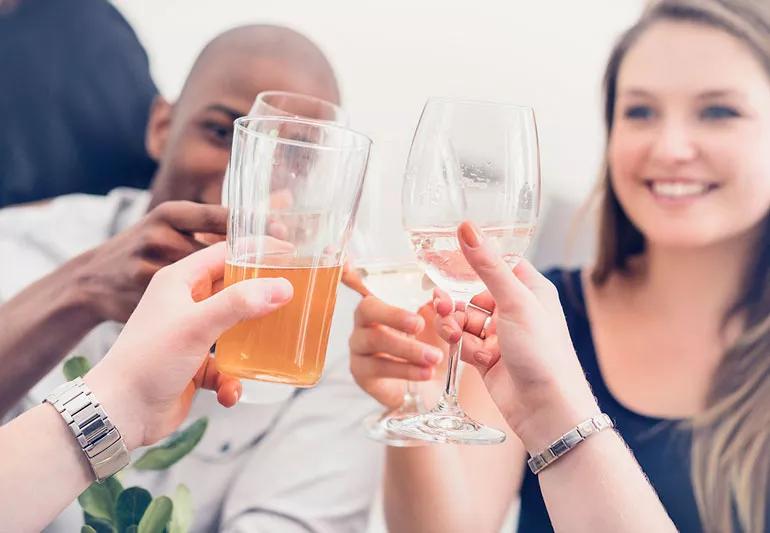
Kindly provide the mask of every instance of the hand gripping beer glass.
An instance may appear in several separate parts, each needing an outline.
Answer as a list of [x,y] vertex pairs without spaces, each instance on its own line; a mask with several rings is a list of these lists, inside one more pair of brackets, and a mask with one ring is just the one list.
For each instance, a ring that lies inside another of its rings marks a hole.
[[293,283],[294,295],[290,303],[268,316],[239,323],[221,336],[216,345],[216,365],[221,372],[238,377],[308,387],[317,383],[321,376],[345,249],[358,205],[371,142],[366,136],[335,124],[295,118],[251,116],[235,120],[232,154],[229,167],[227,256],[225,286],[250,278],[283,277]]

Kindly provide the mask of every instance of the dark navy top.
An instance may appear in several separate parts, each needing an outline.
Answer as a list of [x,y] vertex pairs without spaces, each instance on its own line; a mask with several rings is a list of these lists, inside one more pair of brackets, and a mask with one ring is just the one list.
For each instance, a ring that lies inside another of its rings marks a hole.
[[[545,274],[557,287],[573,343],[590,385],[602,411],[609,415],[649,479],[677,528],[684,533],[702,531],[690,476],[690,452],[691,433],[675,421],[649,417],[633,412],[619,403],[607,388],[598,365],[585,305],[582,285],[579,271],[552,270]],[[553,531],[542,496],[537,478],[526,466],[521,493],[521,507],[518,531],[524,533]]]
[[14,7],[0,7],[0,207],[73,193],[105,194],[117,186],[147,187],[155,169],[155,164],[146,153],[144,140],[151,103],[157,92],[150,74],[147,55],[131,27],[112,4],[105,0],[22,0]]

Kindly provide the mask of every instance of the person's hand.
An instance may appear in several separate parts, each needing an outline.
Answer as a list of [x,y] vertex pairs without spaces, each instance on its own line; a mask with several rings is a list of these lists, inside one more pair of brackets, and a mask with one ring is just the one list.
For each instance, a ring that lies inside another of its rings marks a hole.
[[82,255],[77,262],[78,268],[73,270],[77,285],[83,294],[89,306],[100,320],[126,321],[138,303],[154,274],[163,267],[173,263],[206,246],[218,237],[225,238],[227,223],[227,209],[223,206],[199,204],[186,201],[173,201],[160,204],[147,214],[135,225]]
[[225,262],[225,245],[220,243],[195,253],[156,273],[136,309],[127,322],[120,336],[103,360],[88,373],[85,379],[123,435],[129,448],[152,444],[175,430],[187,415],[196,389],[203,387],[217,390],[220,403],[227,406],[237,403],[240,392],[238,379],[218,374],[212,359],[208,355],[210,347],[222,333],[240,321],[255,318],[270,313],[289,301],[294,293],[291,284],[283,278],[245,280],[222,289]]
[[445,294],[437,292],[434,305],[438,314],[437,329],[447,342],[456,342],[462,334],[464,344],[462,358],[479,370],[493,399],[510,426],[531,452],[539,452],[566,431],[599,411],[573,348],[557,292],[554,286],[523,259],[513,271],[484,241],[481,233],[471,223],[465,222],[458,229],[458,239],[465,257],[487,286],[489,292],[475,297],[471,303],[492,312],[492,320],[481,339],[486,314],[470,307],[453,312],[451,301]]
[[[388,408],[395,408],[401,405],[404,392],[404,380],[423,382],[431,380],[436,374],[436,367],[443,357],[443,351],[432,344],[412,337],[424,331],[425,319],[422,315],[389,305],[371,295],[364,297],[355,310],[354,329],[349,340],[351,356],[350,368],[355,380],[364,391]],[[439,339],[430,339],[437,343]]]

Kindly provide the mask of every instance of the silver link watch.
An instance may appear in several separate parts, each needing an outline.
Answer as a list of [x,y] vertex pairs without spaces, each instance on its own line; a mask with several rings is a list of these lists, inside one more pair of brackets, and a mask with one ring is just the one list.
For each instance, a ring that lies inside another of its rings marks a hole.
[[116,473],[129,464],[129,453],[118,429],[114,426],[98,401],[80,377],[56,388],[43,402],[52,405],[62,416],[77,440],[91,467],[97,481],[101,482]]

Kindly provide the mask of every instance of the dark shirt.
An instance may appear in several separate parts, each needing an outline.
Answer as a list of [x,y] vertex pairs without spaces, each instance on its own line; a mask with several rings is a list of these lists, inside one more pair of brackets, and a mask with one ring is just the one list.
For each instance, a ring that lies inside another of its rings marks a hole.
[[[684,533],[702,531],[690,475],[690,454],[691,433],[675,420],[666,420],[645,416],[630,410],[619,403],[607,388],[598,365],[586,309],[579,271],[552,270],[546,274],[558,289],[571,337],[580,361],[601,409],[611,417],[621,435],[634,454],[642,469],[649,479],[677,528]],[[525,467],[526,472],[521,490],[521,507],[518,531],[524,533],[553,531],[542,496],[537,478]]]
[[0,206],[38,200],[74,192],[103,194],[119,186],[147,187],[155,168],[144,147],[144,136],[151,102],[157,92],[150,75],[147,56],[131,27],[113,6],[105,0],[21,0],[17,7],[0,14]]

